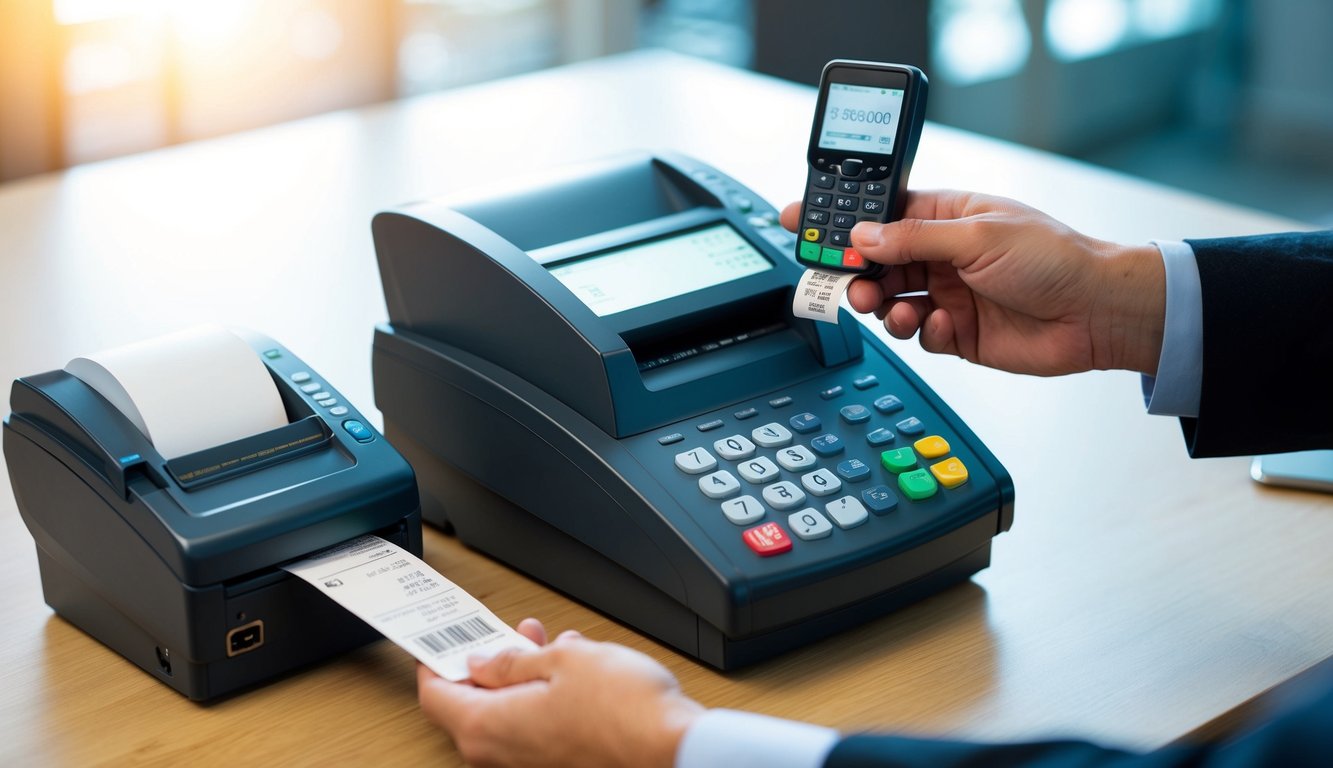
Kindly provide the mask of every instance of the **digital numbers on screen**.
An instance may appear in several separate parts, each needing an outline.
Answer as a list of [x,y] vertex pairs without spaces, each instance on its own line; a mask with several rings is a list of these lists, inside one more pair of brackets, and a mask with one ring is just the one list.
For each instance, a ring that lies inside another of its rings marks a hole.
[[822,148],[883,155],[892,155],[904,96],[904,90],[842,83],[831,83],[827,94],[818,146]]
[[857,122],[883,124],[890,125],[894,123],[894,113],[886,111],[879,111],[855,110],[847,108],[831,108],[828,112],[827,120],[840,120],[848,122]]

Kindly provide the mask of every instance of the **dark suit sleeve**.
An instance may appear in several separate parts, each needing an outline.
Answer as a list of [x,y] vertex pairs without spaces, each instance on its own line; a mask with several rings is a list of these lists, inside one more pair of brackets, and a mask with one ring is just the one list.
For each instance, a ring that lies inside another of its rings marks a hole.
[[1230,742],[1171,747],[1143,754],[1108,749],[1087,742],[1059,741],[1011,744],[983,744],[868,735],[851,736],[840,741],[824,762],[825,768],[1106,768],[1252,768],[1258,766],[1281,766],[1285,768],[1325,768],[1333,763],[1333,687],[1327,687],[1308,701]]
[[1187,445],[1193,457],[1272,453],[1333,447],[1333,231],[1185,241],[1195,250],[1202,293],[1203,367],[1198,418],[1181,419]]

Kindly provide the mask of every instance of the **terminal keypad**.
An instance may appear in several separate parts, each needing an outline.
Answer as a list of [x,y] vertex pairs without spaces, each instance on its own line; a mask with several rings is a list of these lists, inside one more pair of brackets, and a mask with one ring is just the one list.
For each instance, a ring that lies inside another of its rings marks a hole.
[[841,164],[841,176],[812,169],[809,176],[797,255],[799,263],[808,267],[834,267],[848,271],[864,272],[870,266],[856,249],[851,246],[850,231],[859,220],[881,222],[886,219],[888,192],[886,184],[859,180],[862,175],[859,161],[847,160]]
[[[678,441],[654,439],[654,447],[671,457],[677,472],[697,482],[698,492],[719,516],[734,525],[751,551],[762,557],[780,555],[797,547],[831,546],[826,540],[858,535],[862,526],[874,527],[876,519],[911,513],[912,507],[958,488],[968,482],[968,466],[924,412],[908,408],[897,394],[885,393],[876,376],[849,378],[846,386],[832,382],[803,396],[836,401],[809,411],[799,410],[803,398],[781,395],[735,412],[736,420],[723,419],[735,430],[743,414],[766,423],[722,437],[675,452],[664,447]],[[765,422],[761,415],[778,416],[778,409],[796,402],[797,414]]]

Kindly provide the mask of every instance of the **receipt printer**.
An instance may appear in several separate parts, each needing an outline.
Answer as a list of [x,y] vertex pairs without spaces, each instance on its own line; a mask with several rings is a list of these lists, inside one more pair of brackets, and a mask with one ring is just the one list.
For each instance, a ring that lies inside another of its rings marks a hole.
[[417,468],[425,520],[455,531],[461,540],[711,665],[725,669],[757,661],[858,624],[968,578],[989,563],[991,540],[1012,523],[1013,487],[1007,472],[972,430],[869,329],[843,310],[834,324],[793,317],[793,291],[803,272],[794,261],[795,237],[777,225],[777,211],[720,171],[683,156],[630,156],[525,185],[512,181],[503,194],[455,202],[412,204],[374,217],[373,232],[391,322],[376,330],[373,351],[374,390],[388,437]]
[[[361,534],[375,533],[419,554],[422,546],[418,497],[412,468],[329,383],[282,345],[261,336],[233,337],[263,399],[271,396],[277,424],[265,430],[177,455],[162,452],[174,429],[185,442],[200,439],[199,430],[235,428],[235,418],[211,418],[227,403],[204,393],[214,375],[168,355],[151,374],[90,383],[63,369],[14,380],[3,432],[3,449],[20,514],[35,540],[45,601],[62,617],[195,701],[216,698],[365,644],[378,636],[368,625],[282,569],[282,565]],[[200,412],[200,427],[183,429],[179,417],[152,423],[152,412],[176,398],[181,412]],[[256,398],[228,382],[227,389],[249,409]],[[197,338],[180,347],[198,352]]]

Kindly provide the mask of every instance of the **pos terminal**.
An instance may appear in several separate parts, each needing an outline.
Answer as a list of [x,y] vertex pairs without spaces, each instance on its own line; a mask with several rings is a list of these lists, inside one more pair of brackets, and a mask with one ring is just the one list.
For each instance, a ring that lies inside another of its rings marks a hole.
[[777,225],[776,211],[718,170],[684,156],[624,157],[496,197],[457,204],[417,203],[375,216],[373,232],[391,322],[376,329],[373,350],[374,390],[388,437],[416,468],[425,520],[456,532],[461,540],[690,655],[724,670],[757,661],[871,619],[967,578],[989,564],[991,539],[1011,525],[1013,488],[1006,470],[955,413],[871,332],[843,310],[837,323],[818,323],[791,316],[792,290],[802,272],[795,259],[795,238]]

